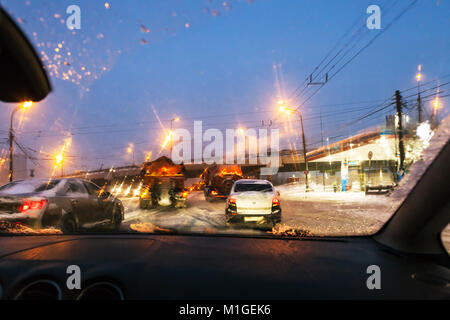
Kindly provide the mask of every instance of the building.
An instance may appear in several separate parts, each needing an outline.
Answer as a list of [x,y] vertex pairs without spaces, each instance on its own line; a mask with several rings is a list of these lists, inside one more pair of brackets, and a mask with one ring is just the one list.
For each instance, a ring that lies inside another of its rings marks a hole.
[[[391,131],[381,131],[377,130],[356,135],[308,152],[307,156],[309,174],[308,176],[311,187],[316,190],[324,190],[329,191],[335,189],[354,190],[358,191],[363,190],[365,185],[388,185],[394,183],[397,170],[397,138]],[[304,158],[299,151],[282,151],[280,155],[281,165],[279,172],[272,180],[275,184],[282,184],[292,182],[305,183],[305,172],[306,168]]]

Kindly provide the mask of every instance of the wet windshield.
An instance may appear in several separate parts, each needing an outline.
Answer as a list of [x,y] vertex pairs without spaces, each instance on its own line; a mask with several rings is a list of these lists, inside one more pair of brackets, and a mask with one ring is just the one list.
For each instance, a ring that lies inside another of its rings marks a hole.
[[[44,100],[18,103],[0,103],[1,134],[0,183],[0,201],[12,201],[4,195],[33,194],[40,202],[33,207],[37,214],[0,209],[1,232],[9,233],[18,221],[31,233],[51,230],[56,233],[87,232],[131,233],[145,232],[280,236],[347,236],[372,234],[378,231],[393,214],[449,139],[450,41],[449,1],[350,1],[203,0],[195,1],[100,1],[2,0],[1,5],[28,37],[48,73],[53,89]],[[53,192],[60,181],[70,187],[67,194]],[[233,191],[243,193],[235,197],[230,196]]]

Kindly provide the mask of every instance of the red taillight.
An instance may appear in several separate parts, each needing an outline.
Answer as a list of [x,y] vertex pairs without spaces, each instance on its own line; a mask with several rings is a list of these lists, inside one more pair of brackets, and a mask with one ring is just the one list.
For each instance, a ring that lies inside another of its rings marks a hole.
[[276,196],[274,197],[273,197],[272,201],[272,205],[275,206],[279,206],[280,204],[279,198]]
[[19,212],[23,213],[30,210],[38,210],[42,209],[47,202],[47,200],[46,199],[38,200],[39,201],[26,199],[24,201],[23,199],[23,204],[18,208]]
[[236,199],[234,198],[229,197],[228,200],[228,204],[236,204]]
[[212,190],[211,193],[213,195],[218,195],[218,192],[216,190]]

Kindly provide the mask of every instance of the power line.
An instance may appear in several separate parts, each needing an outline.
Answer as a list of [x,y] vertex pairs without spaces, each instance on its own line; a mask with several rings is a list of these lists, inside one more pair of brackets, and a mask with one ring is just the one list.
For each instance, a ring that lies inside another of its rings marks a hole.
[[[368,33],[368,31],[364,23],[354,32],[352,36],[336,54],[328,62],[318,73],[315,77],[314,77],[314,73],[325,61],[338,46],[338,45],[349,33],[358,23],[361,17],[364,21],[365,13],[359,17],[358,17],[352,25],[344,34],[335,45],[322,60],[319,65],[315,67],[313,71],[309,76],[310,83],[315,78],[320,77],[318,80],[322,80],[325,75],[327,79],[328,73],[322,74],[322,73],[341,53],[344,49],[352,43],[355,38],[361,34],[364,36]],[[297,97],[304,93],[311,86],[307,85],[295,96]],[[397,4],[398,0],[392,6],[383,11],[385,15]],[[362,39],[360,36],[352,47],[352,48],[356,46]],[[348,50],[340,59],[338,62],[344,58],[350,50]],[[301,86],[302,86],[308,81],[308,77],[307,77]],[[336,66],[336,62],[330,70]],[[325,82],[329,81],[325,78]],[[298,91],[299,87],[295,90]]]
[[325,73],[327,76],[327,80],[322,84],[311,94],[303,101],[300,104],[297,109],[311,99],[314,95],[318,93],[322,87],[332,79],[350,63],[357,57],[377,39],[385,32],[408,11],[416,4],[417,0],[413,0],[410,4],[393,19],[387,24],[387,26],[380,31],[361,48],[334,73],[328,77],[328,73],[342,60],[342,58]]

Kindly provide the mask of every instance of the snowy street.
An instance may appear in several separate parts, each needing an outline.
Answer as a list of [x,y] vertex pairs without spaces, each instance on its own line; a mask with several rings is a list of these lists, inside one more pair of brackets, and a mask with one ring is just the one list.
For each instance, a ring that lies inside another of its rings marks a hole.
[[[295,186],[283,187],[278,188],[281,194],[282,223],[274,228],[273,233],[288,232],[293,229],[303,231],[307,234],[319,236],[327,235],[336,236],[369,234],[377,231],[390,216],[388,203],[383,195],[377,195],[366,196],[362,193],[331,193],[318,192],[306,194],[295,190]],[[157,228],[167,229],[182,232],[212,232],[216,233],[239,232],[246,234],[268,232],[263,230],[253,229],[250,224],[248,229],[231,229],[225,226],[225,201],[206,202],[202,191],[198,191],[190,194],[187,201],[187,208],[183,209],[165,208],[158,208],[150,210],[139,210],[138,205],[138,198],[122,199],[125,207],[125,220],[122,225],[122,230],[146,231],[150,232]]]

